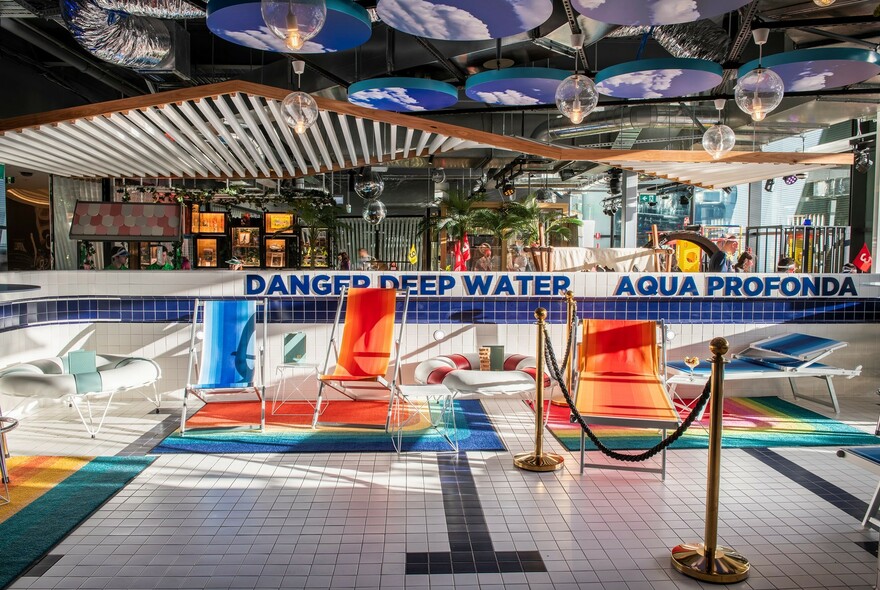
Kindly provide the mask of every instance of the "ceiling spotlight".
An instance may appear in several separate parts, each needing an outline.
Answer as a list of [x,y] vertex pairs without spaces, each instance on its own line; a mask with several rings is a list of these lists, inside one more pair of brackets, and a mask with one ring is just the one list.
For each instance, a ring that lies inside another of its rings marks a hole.
[[796,183],[798,179],[796,175],[788,175],[783,177],[783,180],[786,185],[792,185]]
[[516,191],[514,184],[506,180],[501,186],[501,192],[503,196],[509,198],[514,196]]
[[326,0],[261,0],[261,12],[264,22],[274,35],[282,39],[290,50],[295,51],[301,50],[306,41],[316,36],[321,30],[326,20],[327,13]]
[[764,190],[767,192],[772,192],[774,187],[775,181],[776,180],[772,178],[768,178],[770,179],[767,179],[764,186]]
[[820,7],[826,7],[830,6],[835,3],[836,0],[813,0],[814,4]]
[[856,156],[854,166],[857,172],[862,173],[867,173],[874,162],[870,157],[868,148],[864,148],[856,151]]
[[761,63],[763,46],[767,41],[769,34],[769,29],[755,29],[753,33],[755,43],[759,46],[759,54],[758,67],[744,75],[736,84],[734,95],[736,103],[741,110],[750,115],[755,122],[762,121],[767,114],[779,106],[784,94],[784,84],[780,76],[771,70],[762,67]]

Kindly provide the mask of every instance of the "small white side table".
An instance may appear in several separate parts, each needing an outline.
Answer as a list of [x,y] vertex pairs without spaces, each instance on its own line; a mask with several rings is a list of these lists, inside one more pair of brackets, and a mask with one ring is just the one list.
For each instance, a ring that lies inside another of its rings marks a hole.
[[[450,447],[450,451],[459,452],[456,425],[454,399],[456,392],[441,384],[431,384],[429,385],[399,385],[397,398],[393,410],[392,422],[394,429],[392,433],[392,441],[398,454],[402,452],[402,441],[404,428],[416,422],[421,415],[427,418],[432,428],[446,440]],[[405,415],[409,408],[416,408],[411,414]]]
[[[311,363],[286,363],[276,366],[276,376],[280,376],[273,395],[271,415],[312,415],[315,405],[315,397],[309,398],[302,388],[309,381],[313,379],[317,388],[318,365]],[[297,412],[282,412],[284,404],[306,401],[313,411],[307,413]],[[289,380],[291,384],[289,390],[287,386]]]

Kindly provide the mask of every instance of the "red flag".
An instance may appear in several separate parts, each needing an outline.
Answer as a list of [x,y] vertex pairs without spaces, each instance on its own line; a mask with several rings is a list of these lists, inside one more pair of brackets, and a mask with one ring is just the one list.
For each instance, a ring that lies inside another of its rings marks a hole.
[[853,263],[861,272],[866,273],[870,272],[873,260],[869,250],[865,243],[862,247]]
[[470,251],[467,234],[465,233],[461,241],[461,255],[463,262],[467,262],[471,258]]
[[453,254],[453,262],[452,271],[466,271],[466,266],[463,260],[462,255],[461,241],[457,241],[454,245]]

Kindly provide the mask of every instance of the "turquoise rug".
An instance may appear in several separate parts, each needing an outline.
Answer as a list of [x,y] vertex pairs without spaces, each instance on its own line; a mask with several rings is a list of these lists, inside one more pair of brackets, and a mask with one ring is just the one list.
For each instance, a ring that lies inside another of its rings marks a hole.
[[10,503],[0,507],[0,557],[0,587],[6,587],[135,477],[154,461],[156,457],[100,457],[78,461],[73,458],[31,458],[13,457],[10,461]]

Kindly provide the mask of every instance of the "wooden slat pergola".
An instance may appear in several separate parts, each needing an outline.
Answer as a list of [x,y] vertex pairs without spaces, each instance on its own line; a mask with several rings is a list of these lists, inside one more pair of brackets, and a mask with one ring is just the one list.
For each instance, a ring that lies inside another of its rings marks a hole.
[[479,147],[499,149],[557,160],[589,161],[708,188],[718,188],[794,174],[829,166],[852,165],[853,154],[733,152],[717,160],[701,151],[583,149],[554,145],[433,121],[427,118],[370,109],[316,96],[320,112],[318,122],[304,134],[296,134],[284,121],[280,103],[290,90],[240,81],[215,84],[0,120],[0,162],[69,177],[226,178],[233,179],[294,178],[318,174]]

